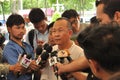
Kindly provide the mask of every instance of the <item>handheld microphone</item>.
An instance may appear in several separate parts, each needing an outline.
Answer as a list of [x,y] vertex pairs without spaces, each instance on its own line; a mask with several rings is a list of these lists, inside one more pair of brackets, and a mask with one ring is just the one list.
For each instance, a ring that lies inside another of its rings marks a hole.
[[31,62],[31,60],[30,60],[32,56],[31,54],[26,54],[28,55],[25,54],[22,58],[20,62],[20,63],[24,68],[28,68]]
[[51,52],[50,56],[51,58],[49,60],[49,65],[54,67],[53,68],[53,70],[58,80],[58,76],[57,72],[58,70],[57,66],[54,66],[58,61],[57,54],[59,52],[56,51],[52,51],[54,52]]
[[41,55],[43,50],[41,46],[38,46],[36,49],[36,64],[40,64],[39,63],[41,60],[40,55]]
[[46,50],[46,49],[49,45],[50,44],[46,43],[43,45],[43,49]]
[[[18,61],[19,59],[20,65],[21,65],[25,68],[28,68],[31,62],[31,60],[30,60],[32,56],[31,54],[28,54],[24,52],[21,56],[20,54]],[[21,72],[18,72],[16,75],[17,79],[21,74]]]
[[52,51],[52,46],[50,46],[50,45],[46,43],[44,46],[44,50],[45,48],[46,52],[51,53]]
[[41,59],[39,63],[39,65],[41,65],[40,69],[41,67],[41,69],[45,67],[45,64],[47,60],[49,57],[49,56],[48,52],[43,52],[45,53],[42,53],[40,57]]
[[[60,50],[57,55],[59,57],[61,62],[64,63],[63,60],[64,62],[64,58],[68,58],[67,59],[70,63],[72,61],[72,57],[71,59],[70,54],[68,50],[67,49],[65,50]],[[68,80],[68,78],[66,77],[68,74],[69,73],[64,73],[60,75],[61,79],[64,80]]]
[[73,61],[71,57],[70,58],[70,54],[68,50],[67,49],[65,50],[61,50],[59,51],[57,56],[62,59],[63,58],[68,58],[66,59],[70,62]]

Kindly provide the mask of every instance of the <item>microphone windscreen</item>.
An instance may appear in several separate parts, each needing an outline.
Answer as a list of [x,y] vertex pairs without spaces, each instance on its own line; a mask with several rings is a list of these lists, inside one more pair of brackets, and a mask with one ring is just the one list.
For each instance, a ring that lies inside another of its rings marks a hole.
[[26,58],[28,59],[32,58],[32,55],[31,54],[27,54]]
[[50,45],[46,47],[46,51],[49,53],[53,52],[52,51],[52,45],[51,47]]
[[38,46],[36,49],[36,55],[40,55],[42,52],[43,51],[41,46]]
[[49,56],[50,55],[46,52],[44,52],[41,56],[41,60],[47,60]]
[[58,51],[57,53],[57,51],[53,51],[53,53],[52,51],[50,55],[52,56],[50,57],[57,56]]
[[50,45],[47,43],[46,42],[43,46],[43,47],[46,51],[46,48]]

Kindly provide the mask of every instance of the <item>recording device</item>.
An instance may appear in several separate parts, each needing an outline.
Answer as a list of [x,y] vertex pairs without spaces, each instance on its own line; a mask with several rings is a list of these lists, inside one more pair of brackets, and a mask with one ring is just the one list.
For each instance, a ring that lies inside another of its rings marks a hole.
[[[23,52],[22,56],[21,53],[18,58],[19,63],[20,61],[20,66],[21,64],[24,68],[28,68],[31,62],[32,55],[30,54],[26,54],[28,53]],[[18,78],[21,74],[21,72],[18,72],[16,76]]]
[[25,55],[27,54],[25,54],[22,58],[20,62],[20,63],[24,68],[28,68],[31,62],[32,55],[30,54]]
[[41,56],[40,58],[42,59],[40,60],[39,64],[41,67],[40,66],[41,69],[45,67],[46,62],[49,57],[49,56],[48,52],[44,52]]
[[41,46],[38,46],[36,49],[36,64],[40,64],[39,63],[41,60],[40,54],[41,55],[43,50]]
[[44,47],[38,47],[36,50],[36,55],[38,56],[36,62],[39,66],[40,64],[42,69],[45,65],[46,63],[46,62],[49,57],[49,52],[50,54],[52,50],[52,46],[50,46],[50,45],[46,43],[46,44],[42,46]]
[[[65,50],[60,50],[57,55],[60,60],[61,63],[64,63],[64,58],[68,58],[67,59],[70,63],[72,61],[72,57],[71,59],[70,54],[68,50],[67,49]],[[67,76],[68,74],[69,73],[64,73],[60,75],[61,79],[64,80],[68,80]]]
[[57,75],[58,68],[55,66],[54,66],[58,61],[57,53],[59,52],[56,51],[52,51],[54,52],[51,52],[49,60],[49,65],[53,67],[53,70],[58,80],[58,73]]
[[72,57],[71,59],[70,54],[68,50],[67,49],[65,50],[60,50],[57,55],[60,59],[67,58],[67,59],[70,63],[72,61]]

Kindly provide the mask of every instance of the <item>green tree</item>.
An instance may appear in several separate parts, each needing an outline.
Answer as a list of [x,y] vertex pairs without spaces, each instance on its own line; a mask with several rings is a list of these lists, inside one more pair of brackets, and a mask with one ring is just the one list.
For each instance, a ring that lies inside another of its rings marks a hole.
[[[59,3],[64,5],[65,9],[72,9],[70,8],[75,9],[78,11],[90,10],[93,6],[93,2],[95,2],[95,0],[58,0]],[[52,7],[53,4],[57,4],[56,3],[57,0],[23,0],[23,9],[29,9],[34,7],[45,8]],[[3,3],[4,12],[7,13],[14,12],[12,10],[14,9],[12,8],[19,9],[18,6],[19,8],[18,0],[15,0],[15,2],[13,5],[14,0],[5,1],[7,0],[5,0]],[[0,14],[2,11],[0,6],[0,8]],[[15,4],[16,2],[16,6]]]

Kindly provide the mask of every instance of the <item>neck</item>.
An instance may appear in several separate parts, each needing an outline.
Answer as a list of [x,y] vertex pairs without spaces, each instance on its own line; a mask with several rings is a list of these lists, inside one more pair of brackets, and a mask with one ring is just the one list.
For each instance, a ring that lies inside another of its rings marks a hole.
[[72,46],[73,42],[71,40],[66,43],[61,45],[58,45],[59,49],[61,50],[68,49]]
[[18,45],[23,46],[22,41],[17,39],[11,38],[11,40],[18,44]]
[[100,79],[103,80],[108,80],[109,77],[113,75],[113,73],[102,71],[104,72],[100,73]]

